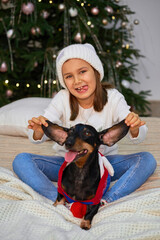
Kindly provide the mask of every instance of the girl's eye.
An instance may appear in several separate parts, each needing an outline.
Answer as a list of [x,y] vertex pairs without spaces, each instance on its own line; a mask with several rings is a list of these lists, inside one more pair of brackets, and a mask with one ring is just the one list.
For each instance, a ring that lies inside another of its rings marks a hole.
[[71,76],[73,75],[69,75],[64,78],[66,79],[73,77]]
[[82,74],[86,72],[86,70],[82,70],[80,73]]

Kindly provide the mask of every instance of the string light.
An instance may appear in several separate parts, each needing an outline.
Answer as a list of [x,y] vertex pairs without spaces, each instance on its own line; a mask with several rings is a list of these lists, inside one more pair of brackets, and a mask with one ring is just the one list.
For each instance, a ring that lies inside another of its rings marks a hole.
[[82,8],[84,5],[84,3],[81,3]]
[[44,84],[47,84],[49,82],[46,80],[44,80]]
[[37,88],[39,88],[40,90],[41,87],[40,83],[39,85],[38,83]]
[[115,20],[115,16],[112,16],[112,20]]
[[16,87],[19,87],[20,84],[18,83],[16,83]]
[[29,88],[30,86],[30,84],[26,84],[26,87]]
[[87,24],[88,25],[90,26],[91,25],[91,21],[88,21]]
[[49,3],[52,4],[53,2],[54,1],[50,0]]
[[42,2],[42,0],[38,0],[38,2]]
[[56,84],[56,80],[53,80],[53,84]]
[[5,80],[5,84],[8,84],[9,82],[9,80]]
[[128,44],[126,44],[126,49],[129,49],[130,45]]

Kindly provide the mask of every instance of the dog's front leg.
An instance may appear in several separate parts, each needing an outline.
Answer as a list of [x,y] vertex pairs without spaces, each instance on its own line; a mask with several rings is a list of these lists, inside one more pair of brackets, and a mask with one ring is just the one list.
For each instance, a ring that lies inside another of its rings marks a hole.
[[81,222],[80,226],[82,229],[89,230],[91,227],[91,222],[94,216],[98,211],[100,204],[96,204],[98,205],[87,205],[87,210],[86,215],[85,215],[83,220]]
[[65,199],[63,195],[59,193],[58,194],[57,198],[54,204],[52,204],[56,207],[58,205],[64,205],[65,201]]

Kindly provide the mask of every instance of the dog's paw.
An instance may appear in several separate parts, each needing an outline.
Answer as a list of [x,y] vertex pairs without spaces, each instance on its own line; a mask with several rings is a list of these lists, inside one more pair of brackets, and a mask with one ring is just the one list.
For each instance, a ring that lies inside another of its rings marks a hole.
[[54,206],[56,207],[58,205],[64,205],[65,201],[65,198],[62,198],[59,202],[57,199],[53,205]]
[[84,218],[81,222],[80,227],[85,230],[89,230],[91,227],[91,221],[89,220],[84,220]]

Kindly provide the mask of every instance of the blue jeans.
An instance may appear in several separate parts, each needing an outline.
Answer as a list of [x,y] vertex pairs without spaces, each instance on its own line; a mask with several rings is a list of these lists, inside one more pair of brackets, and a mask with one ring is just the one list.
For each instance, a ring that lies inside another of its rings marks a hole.
[[[127,155],[111,155],[107,156],[107,158],[113,166],[115,172],[111,180],[112,181],[119,180],[104,194],[103,198],[108,202],[114,201],[131,193],[141,186],[153,173],[156,167],[156,161],[151,153],[145,152],[138,153]],[[55,201],[57,197],[57,188],[53,185],[52,181],[58,181],[58,173],[61,166],[64,160],[64,157],[52,156],[42,156],[33,154],[25,153],[21,153],[16,156],[13,162],[13,170],[21,180],[30,186],[36,191],[42,195],[53,201]]]

